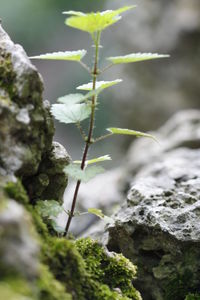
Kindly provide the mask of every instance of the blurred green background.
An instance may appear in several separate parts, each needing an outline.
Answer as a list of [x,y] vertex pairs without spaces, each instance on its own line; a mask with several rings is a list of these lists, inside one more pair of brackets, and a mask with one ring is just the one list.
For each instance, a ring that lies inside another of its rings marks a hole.
[[[56,51],[85,49],[89,51],[85,61],[90,65],[93,55],[90,38],[88,34],[68,27],[64,25],[65,16],[61,12],[67,10],[79,10],[86,12],[99,10],[114,9],[126,5],[137,4],[138,8],[124,15],[120,22],[105,31],[102,41],[103,47],[101,51],[100,64],[103,57],[110,55],[120,55],[132,52],[153,52],[168,53],[172,55],[170,59],[118,67],[109,70],[102,79],[109,80],[120,78],[125,79],[122,84],[107,90],[103,94],[99,111],[97,115],[95,134],[100,135],[109,126],[125,127],[145,131],[157,129],[161,125],[176,111],[189,108],[200,108],[200,78],[199,74],[200,64],[200,0],[175,0],[171,1],[161,0],[96,0],[75,0],[71,1],[63,0],[0,0],[0,16],[4,28],[15,43],[21,44],[29,56],[43,53]],[[71,62],[33,61],[44,79],[44,98],[54,103],[58,97],[75,92],[75,87],[91,80],[79,64]],[[78,159],[82,151],[79,134],[73,126],[66,126],[55,121],[56,127],[56,134],[55,139],[65,146],[73,159]],[[92,152],[91,156],[95,155],[112,154],[114,165],[117,165],[131,140],[117,137],[98,144]]]

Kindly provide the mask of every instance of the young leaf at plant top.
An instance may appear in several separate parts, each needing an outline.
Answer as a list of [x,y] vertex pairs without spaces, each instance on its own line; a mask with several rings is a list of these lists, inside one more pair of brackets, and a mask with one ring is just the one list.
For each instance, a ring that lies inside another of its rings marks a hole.
[[169,57],[169,55],[161,54],[153,53],[155,54],[149,53],[134,53],[130,54],[123,56],[108,57],[107,60],[111,61],[114,64],[132,63],[133,63],[141,61],[156,59],[161,58],[165,58]]
[[113,134],[122,135],[132,135],[138,137],[145,137],[153,139],[156,141],[157,141],[155,137],[153,135],[145,133],[138,131],[128,129],[116,128],[112,127],[114,128],[107,128],[107,130]]
[[75,179],[75,180],[79,180],[86,183],[87,182],[94,177],[99,174],[104,172],[104,170],[103,168],[99,166],[95,166],[87,167],[83,170],[81,169],[79,165],[73,164],[71,164],[64,168],[64,172],[68,175]]
[[[112,160],[110,156],[111,155],[105,155],[103,156],[89,160],[86,161],[86,165],[97,163],[105,161]],[[73,163],[77,164],[81,164],[81,161],[77,160],[79,161],[74,161]]]
[[[109,81],[97,81],[96,84],[96,89],[100,91],[99,92],[102,90],[117,84],[123,81],[120,79],[115,79],[117,80]],[[92,82],[88,82],[90,83],[84,84],[82,85],[77,87],[76,89],[81,90],[92,90],[93,86]]]
[[84,103],[82,104],[75,104],[71,105],[61,104],[53,104],[51,108],[51,112],[57,120],[63,123],[67,124],[71,123],[75,123],[80,122],[86,119],[90,116],[91,112],[91,105]]
[[62,51],[50,53],[38,55],[39,56],[33,56],[29,58],[31,59],[36,59],[53,60],[64,60],[75,61],[79,61],[84,57],[87,52],[86,50],[80,50],[76,51]]
[[121,18],[120,14],[126,11],[135,7],[137,6],[132,5],[134,6],[126,6],[116,10],[109,10],[101,12],[85,14],[81,12],[71,11],[62,12],[65,14],[71,15],[73,16],[66,19],[65,24],[69,26],[80,30],[85,31],[91,34],[95,32],[99,32],[110,26],[120,20]]

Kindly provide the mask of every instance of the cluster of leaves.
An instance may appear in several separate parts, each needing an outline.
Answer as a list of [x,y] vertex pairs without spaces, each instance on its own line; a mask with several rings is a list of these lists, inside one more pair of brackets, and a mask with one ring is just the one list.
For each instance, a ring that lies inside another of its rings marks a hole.
[[[114,56],[106,58],[110,64],[103,70],[99,70],[97,65],[98,61],[98,52],[100,44],[100,35],[103,30],[119,21],[122,13],[131,9],[135,8],[135,6],[126,6],[115,10],[107,10],[102,12],[92,13],[85,13],[78,11],[67,11],[62,13],[66,15],[71,15],[65,20],[65,24],[69,26],[86,32],[90,34],[95,46],[95,57],[94,70],[84,64],[83,59],[87,52],[86,50],[70,51],[57,52],[31,57],[32,59],[65,60],[74,61],[79,63],[91,74],[93,81],[77,87],[77,90],[87,91],[86,95],[82,93],[68,94],[58,99],[58,104],[52,105],[51,112],[57,120],[65,124],[74,123],[80,131],[87,148],[86,154],[81,161],[75,161],[64,169],[64,172],[79,182],[87,182],[95,176],[103,172],[105,170],[100,166],[96,164],[111,159],[109,155],[106,155],[86,161],[87,153],[90,144],[97,142],[113,135],[131,135],[137,137],[143,137],[154,138],[152,135],[133,130],[113,127],[106,130],[110,133],[95,139],[92,136],[94,125],[94,117],[95,111],[98,105],[98,95],[105,89],[122,82],[122,80],[118,79],[110,81],[97,81],[96,78],[105,70],[116,64],[121,64],[132,63],[165,57],[169,56],[149,53],[132,53],[122,56]],[[81,122],[89,118],[90,118],[88,134],[85,134],[84,130],[82,129]],[[48,206],[44,210],[52,211]],[[55,219],[55,214],[51,216]],[[54,207],[55,211],[59,211]]]

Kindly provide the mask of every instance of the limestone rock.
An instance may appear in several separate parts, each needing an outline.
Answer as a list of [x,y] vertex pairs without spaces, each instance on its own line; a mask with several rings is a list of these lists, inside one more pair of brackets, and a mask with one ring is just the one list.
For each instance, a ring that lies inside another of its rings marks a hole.
[[53,121],[51,117],[46,103],[43,103],[42,98],[43,85],[41,78],[36,69],[31,63],[23,49],[20,45],[15,45],[10,39],[1,26],[0,28],[0,89],[0,165],[9,173],[14,173],[23,177],[27,177],[36,173],[43,154],[51,148],[52,139],[54,131]]
[[200,227],[199,223],[200,199],[200,150],[182,148],[163,154],[159,161],[155,162],[150,166],[144,167],[136,176],[129,193],[126,202],[115,216],[115,224],[109,227],[109,237],[108,248],[114,251],[119,251],[138,265],[138,275],[137,286],[141,291],[145,300],[155,299],[156,300],[165,299],[182,300],[189,292],[198,291],[200,284],[199,278],[200,258],[199,248],[200,246]]
[[1,275],[15,274],[16,273],[30,280],[32,280],[38,276],[39,262],[38,264],[39,246],[37,236],[33,226],[31,218],[29,214],[25,210],[22,205],[13,200],[3,200],[1,196],[0,211],[0,237],[1,241],[0,246],[0,265]]
[[69,162],[69,157],[64,148],[57,143],[52,143],[54,131],[53,119],[50,113],[50,106],[48,100],[42,101],[43,84],[41,77],[36,69],[31,63],[22,47],[13,43],[0,25],[0,166],[2,175],[12,175],[19,176],[22,180],[28,192],[31,199],[57,199],[61,200],[67,183],[67,177],[62,170]]
[[70,162],[70,158],[65,148],[60,144],[56,142],[53,142],[51,151],[49,151],[43,159],[39,167],[39,169],[36,175],[27,179],[24,183],[27,188],[32,199],[44,199],[49,200],[53,199],[62,201],[62,198],[67,185],[68,179],[67,175],[63,172],[63,168]]
[[163,154],[171,151],[174,149],[184,147],[192,149],[200,148],[200,110],[184,110],[180,111],[174,115],[159,129],[152,134],[155,135],[159,142],[159,145],[150,139],[139,139],[133,142],[130,147],[128,151],[126,162],[126,168],[131,175],[137,174],[138,171],[145,166],[152,164],[153,161],[157,161]]

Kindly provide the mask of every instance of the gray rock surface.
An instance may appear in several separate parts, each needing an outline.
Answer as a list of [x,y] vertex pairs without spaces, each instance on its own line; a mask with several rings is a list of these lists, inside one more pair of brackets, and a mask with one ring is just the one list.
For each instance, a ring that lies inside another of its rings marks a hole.
[[[130,5],[137,4],[136,8],[123,15],[122,20],[112,28],[112,34],[108,34],[108,38],[107,45],[110,45],[109,56],[121,55],[136,52],[150,52],[167,53],[172,56],[168,59],[164,59],[140,63],[124,65],[111,69],[108,75],[112,76],[116,74],[116,76],[124,80],[121,87],[112,90],[113,94],[113,109],[117,106],[116,115],[116,122],[120,117],[121,123],[126,128],[132,128],[138,130],[148,130],[156,129],[160,126],[175,112],[181,109],[196,108],[200,108],[199,104],[200,92],[199,88],[200,84],[199,70],[200,66],[199,54],[200,36],[200,4],[199,0],[142,0],[134,2],[132,0],[128,0],[125,5]],[[106,2],[106,9],[118,8],[122,6],[121,0]]]
[[18,176],[22,179],[28,191],[31,198],[50,199],[48,198],[62,199],[63,194],[67,183],[67,176],[62,172],[62,168],[69,163],[69,157],[63,147],[57,143],[52,143],[54,131],[53,119],[49,110],[49,102],[42,100],[43,85],[42,80],[37,70],[31,63],[22,47],[13,43],[0,25],[0,161],[1,173]]
[[163,153],[167,153],[175,149],[185,147],[185,148],[196,149],[200,148],[200,110],[186,110],[180,111],[172,116],[160,129],[153,133],[159,141],[159,145],[150,139],[138,139],[132,143],[128,151],[127,157],[125,163],[125,168],[130,172],[130,176],[136,174],[142,168],[150,164],[154,161],[159,160],[159,157],[162,157]]
[[[54,128],[53,121],[49,108],[50,108],[49,102],[42,99],[43,85],[42,80],[37,70],[31,63],[22,47],[13,43],[7,34],[0,25],[0,278],[1,291],[5,279],[8,289],[12,289],[12,282],[8,284],[8,278],[16,276],[16,280],[20,279],[24,280],[25,286],[31,284],[35,285],[40,275],[41,267],[39,255],[40,247],[40,241],[36,232],[31,214],[34,216],[34,207],[29,204],[33,203],[38,199],[48,199],[61,200],[67,184],[67,178],[63,171],[64,166],[69,163],[69,157],[65,149],[59,144],[53,141]],[[13,297],[9,296],[8,299],[33,299],[22,295],[17,298],[17,292],[24,294],[23,288],[17,286],[17,290]],[[24,187],[25,187],[29,195],[27,197]],[[6,299],[6,295],[1,297]]]
[[138,273],[137,286],[142,293],[145,300],[158,300],[167,299],[180,300],[185,299],[186,294],[193,291],[199,291],[200,283],[199,279],[200,259],[200,186],[200,150],[181,147],[158,155],[157,159],[145,166],[138,172],[133,181],[126,201],[114,217],[115,224],[108,227],[108,231],[109,235],[107,244],[110,250],[122,252],[127,257],[138,265]]
[[23,206],[19,204],[15,201],[11,199],[2,198],[2,194],[0,194],[1,198],[0,209],[0,237],[1,241],[0,246],[0,270],[1,276],[9,275],[11,273],[15,273],[28,279],[28,280],[32,280],[37,277],[39,269],[38,257],[39,255],[39,245],[38,238],[35,231],[29,214],[24,210]]
[[28,58],[22,47],[13,43],[0,26],[0,60],[1,62],[0,69],[0,148],[1,166],[9,173],[14,173],[23,177],[27,177],[36,173],[40,163],[43,153],[48,151],[51,147],[54,130],[53,122],[45,103],[42,102],[42,97],[43,85],[39,74]]

